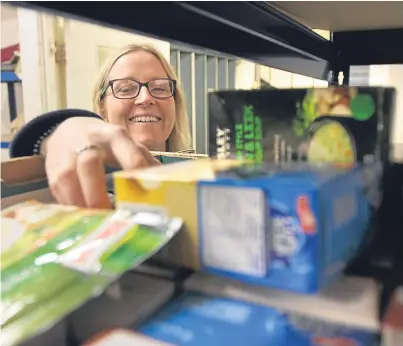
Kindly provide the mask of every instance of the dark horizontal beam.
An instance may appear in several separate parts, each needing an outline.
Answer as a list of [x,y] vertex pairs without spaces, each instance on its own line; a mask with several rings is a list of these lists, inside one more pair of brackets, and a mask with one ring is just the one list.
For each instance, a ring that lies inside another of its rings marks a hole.
[[77,2],[9,2],[14,6],[21,6],[62,16],[74,18],[110,27],[143,34],[175,43],[186,44],[223,53],[235,57],[250,60],[260,64],[320,79],[327,79],[329,64],[335,56],[331,43],[300,24],[294,21],[275,9],[266,2],[182,2],[178,1],[166,2],[98,2],[94,8],[93,3],[83,1]]
[[341,67],[357,65],[362,65],[403,64],[403,19],[401,29],[376,30],[341,32],[333,32],[333,42],[340,53],[339,62]]

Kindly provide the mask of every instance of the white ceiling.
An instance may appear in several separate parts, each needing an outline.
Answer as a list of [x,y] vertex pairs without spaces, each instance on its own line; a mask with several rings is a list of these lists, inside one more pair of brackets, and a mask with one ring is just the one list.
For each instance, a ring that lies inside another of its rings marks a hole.
[[344,31],[357,30],[380,29],[403,28],[403,1],[327,1],[275,1],[270,3],[283,12],[287,14],[291,17],[312,29],[318,29],[332,31]]

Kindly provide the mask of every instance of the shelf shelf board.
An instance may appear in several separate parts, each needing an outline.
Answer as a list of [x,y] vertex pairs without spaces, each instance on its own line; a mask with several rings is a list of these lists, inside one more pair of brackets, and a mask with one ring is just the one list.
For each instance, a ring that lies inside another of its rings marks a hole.
[[10,2],[11,5],[24,7],[90,22],[106,26],[147,35],[172,42],[186,44],[223,53],[238,58],[244,59],[275,68],[319,79],[328,79],[329,64],[336,55],[331,43],[311,30],[286,16],[266,2],[105,2],[97,3],[96,11],[91,3],[82,1],[80,2]]
[[403,28],[399,29],[372,30],[360,31],[338,32],[333,33],[333,42],[340,52],[340,58],[339,62],[340,66],[367,65],[376,65],[403,64]]

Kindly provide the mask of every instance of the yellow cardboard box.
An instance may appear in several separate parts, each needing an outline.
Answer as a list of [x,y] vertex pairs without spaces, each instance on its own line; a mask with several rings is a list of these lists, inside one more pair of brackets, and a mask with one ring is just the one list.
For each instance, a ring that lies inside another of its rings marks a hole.
[[197,180],[211,180],[215,178],[216,172],[239,165],[242,161],[230,160],[214,160],[204,159],[187,161],[127,172],[118,172],[114,174],[116,206],[141,210],[154,210],[170,216],[181,217],[184,221],[184,227],[160,254],[158,258],[165,262],[194,269],[199,269],[198,234],[197,199]]

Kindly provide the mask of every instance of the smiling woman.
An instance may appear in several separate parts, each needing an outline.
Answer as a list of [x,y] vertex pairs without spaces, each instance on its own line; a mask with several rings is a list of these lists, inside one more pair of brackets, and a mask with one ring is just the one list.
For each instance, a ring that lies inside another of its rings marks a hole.
[[[105,63],[96,82],[93,94],[94,111],[109,122],[126,126],[132,136],[151,150],[166,151],[176,151],[189,150],[191,141],[189,127],[187,119],[183,93],[177,83],[177,78],[175,72],[160,52],[150,46],[144,45],[130,45],[117,52]],[[153,124],[145,123],[144,117],[152,117]]]
[[58,203],[101,208],[110,207],[105,180],[105,165],[125,169],[130,169],[160,164],[148,151],[168,151],[175,152],[191,150],[191,140],[183,94],[174,71],[159,51],[149,45],[131,45],[122,48],[107,61],[101,70],[95,83],[93,93],[93,112],[72,109],[53,112],[38,117],[23,127],[15,137],[10,148],[10,157],[37,155],[42,155],[45,159],[46,170],[51,191]]

